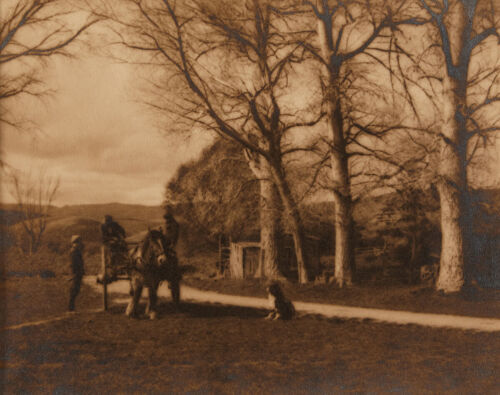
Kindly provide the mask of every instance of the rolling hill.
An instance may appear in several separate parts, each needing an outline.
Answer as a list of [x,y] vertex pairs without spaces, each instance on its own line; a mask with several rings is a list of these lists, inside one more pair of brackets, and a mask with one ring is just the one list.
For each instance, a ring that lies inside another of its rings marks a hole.
[[9,247],[13,245],[16,233],[23,235],[21,222],[23,217],[15,205],[1,204],[0,209],[2,251],[9,251],[9,266],[2,268],[7,271],[18,270],[25,270],[30,267],[44,268],[52,270],[59,274],[67,271],[67,256],[69,249],[71,236],[75,234],[81,235],[85,244],[85,264],[87,272],[93,274],[98,272],[100,265],[100,252],[101,242],[100,225],[105,214],[112,215],[125,229],[128,236],[135,235],[148,229],[160,226],[163,221],[163,211],[160,205],[156,207],[113,203],[112,204],[82,205],[55,207],[50,207],[46,230],[43,237],[43,244],[39,254],[29,259],[17,255],[16,251],[10,251]]
[[[137,227],[142,227],[142,222],[156,227],[162,221],[163,209],[159,206],[152,206],[132,205],[117,203],[111,203],[109,204],[74,205],[59,207],[50,207],[49,212],[50,221],[57,221],[62,218],[79,217],[101,222],[106,214],[112,215],[116,219],[129,225],[131,234],[135,233]],[[15,204],[0,204],[0,223],[7,226],[13,225],[22,220],[23,217]],[[128,225],[124,225],[126,229]]]

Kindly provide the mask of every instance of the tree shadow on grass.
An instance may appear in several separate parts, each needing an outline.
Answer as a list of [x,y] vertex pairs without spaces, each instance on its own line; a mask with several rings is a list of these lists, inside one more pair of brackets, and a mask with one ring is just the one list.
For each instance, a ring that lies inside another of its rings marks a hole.
[[[177,306],[170,302],[158,303],[157,310],[160,319],[167,316],[181,315],[196,318],[211,318],[234,317],[254,319],[264,318],[269,312],[263,309],[259,309],[236,306],[231,306],[219,304],[184,302],[182,302]],[[115,315],[125,314],[126,305],[113,305],[108,308],[107,313]],[[138,307],[139,315],[140,319],[146,318],[145,314],[146,302],[141,302]]]
[[171,303],[163,303],[158,305],[158,311],[161,316],[176,314],[181,314],[190,316],[194,318],[204,318],[227,317],[231,317],[248,318],[252,319],[265,317],[268,313],[267,310],[236,306],[231,306],[219,304],[198,303],[186,302],[181,302],[178,307]]

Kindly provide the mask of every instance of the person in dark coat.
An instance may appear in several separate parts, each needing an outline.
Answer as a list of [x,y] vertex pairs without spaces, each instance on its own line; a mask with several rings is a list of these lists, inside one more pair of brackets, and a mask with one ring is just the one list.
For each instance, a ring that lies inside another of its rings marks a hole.
[[84,272],[83,250],[84,246],[81,237],[78,235],[74,235],[71,239],[70,257],[71,265],[72,278],[71,279],[70,296],[69,300],[68,311],[75,311],[75,302],[76,298],[79,293]]
[[101,231],[103,244],[107,245],[111,242],[118,239],[118,240],[125,239],[126,235],[124,228],[119,224],[115,221],[113,219],[111,215],[105,215],[104,223],[101,226]]
[[167,246],[173,250],[175,250],[176,245],[178,240],[179,232],[179,225],[175,219],[173,215],[173,210],[171,206],[166,206],[165,211],[164,217],[165,223],[165,232],[164,230]]

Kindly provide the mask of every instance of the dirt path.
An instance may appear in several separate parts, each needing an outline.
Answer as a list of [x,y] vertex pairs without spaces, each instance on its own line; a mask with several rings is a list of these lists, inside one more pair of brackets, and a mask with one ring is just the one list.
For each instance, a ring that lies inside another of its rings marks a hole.
[[[500,319],[471,317],[440,314],[418,313],[403,311],[376,309],[294,301],[295,309],[302,314],[317,314],[328,318],[367,319],[383,322],[399,324],[411,324],[434,327],[442,327],[489,332],[500,332]],[[188,301],[212,303],[262,309],[269,309],[268,300],[263,298],[229,295],[208,291],[204,291],[182,285],[181,292],[181,298]],[[129,287],[127,281],[118,281],[108,285],[108,291],[111,295],[109,303],[127,304]],[[34,321],[1,328],[1,330],[14,330],[26,327],[42,325],[52,322],[71,318],[73,314],[68,313],[52,317],[42,320]],[[84,282],[90,285],[98,292],[102,292],[102,286],[95,283],[95,277],[90,276],[85,278]],[[170,294],[167,285],[163,284],[158,291],[159,297],[170,298]],[[99,308],[78,311],[78,313],[95,313],[103,310]],[[143,299],[148,294],[144,292]],[[127,295],[127,297],[120,296]]]
[[[443,327],[490,332],[500,332],[500,319],[484,318],[439,314],[419,313],[401,311],[354,307],[294,301],[295,308],[299,313],[308,314],[318,314],[329,318],[364,319],[399,324],[412,324],[435,327]],[[207,291],[203,291],[186,286],[181,287],[181,299],[190,301],[214,303],[264,309],[269,308],[268,300],[262,298],[228,295]],[[128,294],[129,287],[127,281],[119,281],[108,285],[108,292],[116,294]],[[166,284],[162,284],[158,293],[160,297],[169,298],[170,294]],[[120,298],[111,298],[111,303],[123,303],[128,301],[124,298]],[[98,286],[92,277],[86,280],[100,290],[102,286]]]
[[14,330],[21,329],[27,327],[43,325],[49,323],[71,318],[74,314],[81,313],[94,313],[102,311],[102,307],[98,309],[89,309],[83,310],[76,312],[68,312],[64,314],[47,318],[43,320],[33,321],[15,325],[8,326],[6,327],[0,328],[0,330]]

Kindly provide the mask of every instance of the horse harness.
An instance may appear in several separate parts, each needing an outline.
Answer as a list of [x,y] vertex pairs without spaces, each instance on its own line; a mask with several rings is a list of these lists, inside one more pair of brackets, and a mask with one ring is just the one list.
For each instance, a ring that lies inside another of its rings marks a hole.
[[[166,271],[170,270],[177,265],[177,257],[175,251],[166,244],[162,234],[157,231],[150,231],[145,239],[131,250],[131,270],[143,273],[151,269],[152,266],[162,271]],[[151,247],[152,244],[158,246],[161,252],[158,255]]]

